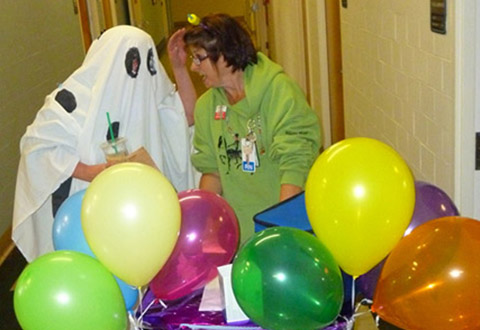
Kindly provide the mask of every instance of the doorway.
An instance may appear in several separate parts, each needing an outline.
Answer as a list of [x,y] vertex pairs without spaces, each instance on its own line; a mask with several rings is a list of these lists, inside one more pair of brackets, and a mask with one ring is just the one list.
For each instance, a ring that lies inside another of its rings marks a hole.
[[85,51],[88,49],[92,41],[98,37],[104,31],[113,26],[126,24],[138,27],[150,34],[157,46],[162,47],[166,44],[170,30],[169,0],[76,0],[80,18],[80,22]]
[[455,187],[454,200],[462,215],[476,219],[480,219],[480,204],[475,202],[480,198],[480,171],[476,169],[475,154],[480,155],[480,152],[475,150],[480,146],[475,141],[476,132],[480,131],[480,99],[479,95],[480,89],[479,81],[480,77],[480,37],[478,21],[480,10],[476,0],[467,0],[455,3],[455,34],[456,41],[455,54],[456,60],[455,87],[456,91],[455,104]]

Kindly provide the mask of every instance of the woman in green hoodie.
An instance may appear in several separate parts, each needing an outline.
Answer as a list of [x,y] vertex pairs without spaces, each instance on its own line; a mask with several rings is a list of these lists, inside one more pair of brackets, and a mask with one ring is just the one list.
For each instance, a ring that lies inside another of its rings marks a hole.
[[281,67],[256,50],[247,31],[233,18],[225,14],[205,16],[198,25],[180,33],[192,56],[191,70],[201,75],[203,82],[208,89],[198,100],[195,107],[195,127],[193,164],[202,174],[199,187],[222,195],[234,209],[239,220],[242,242],[254,233],[253,215],[302,191],[311,166],[318,155],[321,144],[321,132],[317,116],[308,104],[303,92],[295,82],[287,76]]

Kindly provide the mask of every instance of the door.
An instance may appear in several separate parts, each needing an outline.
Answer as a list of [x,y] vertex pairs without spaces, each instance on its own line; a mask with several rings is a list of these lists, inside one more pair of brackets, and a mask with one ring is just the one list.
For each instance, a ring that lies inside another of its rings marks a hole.
[[480,171],[475,169],[475,140],[476,132],[480,131],[480,57],[480,27],[478,23],[480,16],[480,8],[477,4],[477,0],[467,0],[465,1],[455,2],[455,30],[458,47],[455,48],[455,56],[458,60],[455,75],[456,94],[455,115],[455,188],[454,201],[462,216],[480,219],[480,205],[478,201],[480,197]]
[[[473,148],[475,156],[474,189],[474,193],[472,205],[473,209],[472,216],[476,219],[480,220],[480,203],[474,201],[480,201],[480,79],[480,32],[479,34],[480,25],[477,23],[480,18],[480,6],[476,5],[475,18],[475,31],[474,29],[475,46],[474,50],[475,54],[475,94],[475,105],[473,114],[469,115],[474,117],[475,129],[475,133],[470,131],[470,139],[472,139],[475,134],[475,142],[470,146]],[[468,181],[468,176],[464,179]]]
[[128,5],[128,0],[108,0],[110,1],[110,5],[112,18],[112,22],[113,26],[120,25],[126,25],[130,24],[129,12]]
[[140,28],[151,35],[156,45],[162,46],[165,45],[168,38],[170,25],[168,19],[169,18],[168,11],[168,5],[166,0],[129,0],[129,7],[131,24]]
[[93,40],[97,38],[104,30],[111,26],[111,17],[105,16],[105,8],[109,14],[110,10],[110,6],[104,7],[104,0],[88,0],[86,1],[88,13],[88,21],[90,26],[91,38]]
[[268,56],[269,55],[268,30],[268,15],[267,10],[268,0],[245,0],[245,7],[246,11],[245,16],[245,20],[253,36],[256,48]]
[[102,32],[113,25],[113,17],[115,17],[112,13],[110,0],[77,0],[76,4],[77,6],[80,19],[79,20],[81,27],[83,42],[85,51],[87,51],[92,41],[96,39]]

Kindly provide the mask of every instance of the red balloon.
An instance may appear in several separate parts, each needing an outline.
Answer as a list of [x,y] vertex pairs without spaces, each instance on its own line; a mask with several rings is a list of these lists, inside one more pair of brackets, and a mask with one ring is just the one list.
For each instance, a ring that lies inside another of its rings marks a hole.
[[417,227],[407,236],[400,240],[388,257],[379,278],[373,301],[372,310],[388,322],[404,329],[480,329],[480,258],[480,222],[476,220],[462,217],[444,217],[429,221]]
[[205,286],[210,281],[218,275],[217,267],[230,263],[237,250],[239,241],[239,227],[237,218],[232,208],[221,196],[208,191],[197,189],[192,189],[178,193],[181,209],[181,227],[179,237],[174,249],[167,262],[149,284],[150,288],[157,298],[165,300],[177,299]]

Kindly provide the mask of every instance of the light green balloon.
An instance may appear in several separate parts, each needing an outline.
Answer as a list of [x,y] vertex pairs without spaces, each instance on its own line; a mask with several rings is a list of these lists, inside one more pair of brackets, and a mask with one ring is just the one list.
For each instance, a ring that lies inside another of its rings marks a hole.
[[121,291],[113,275],[97,260],[85,254],[72,251],[61,250],[44,255],[36,259],[25,268],[18,279],[14,294],[14,308],[17,319],[23,330],[78,330],[118,330],[123,330],[127,328],[128,319]]
[[232,285],[235,297],[242,309],[249,318],[263,328],[274,330],[312,330],[319,329],[333,322],[339,314],[343,301],[343,284],[342,277],[339,267],[331,254],[319,240],[311,234],[295,228],[283,227],[272,227],[256,234],[242,246],[234,261],[232,269]]

